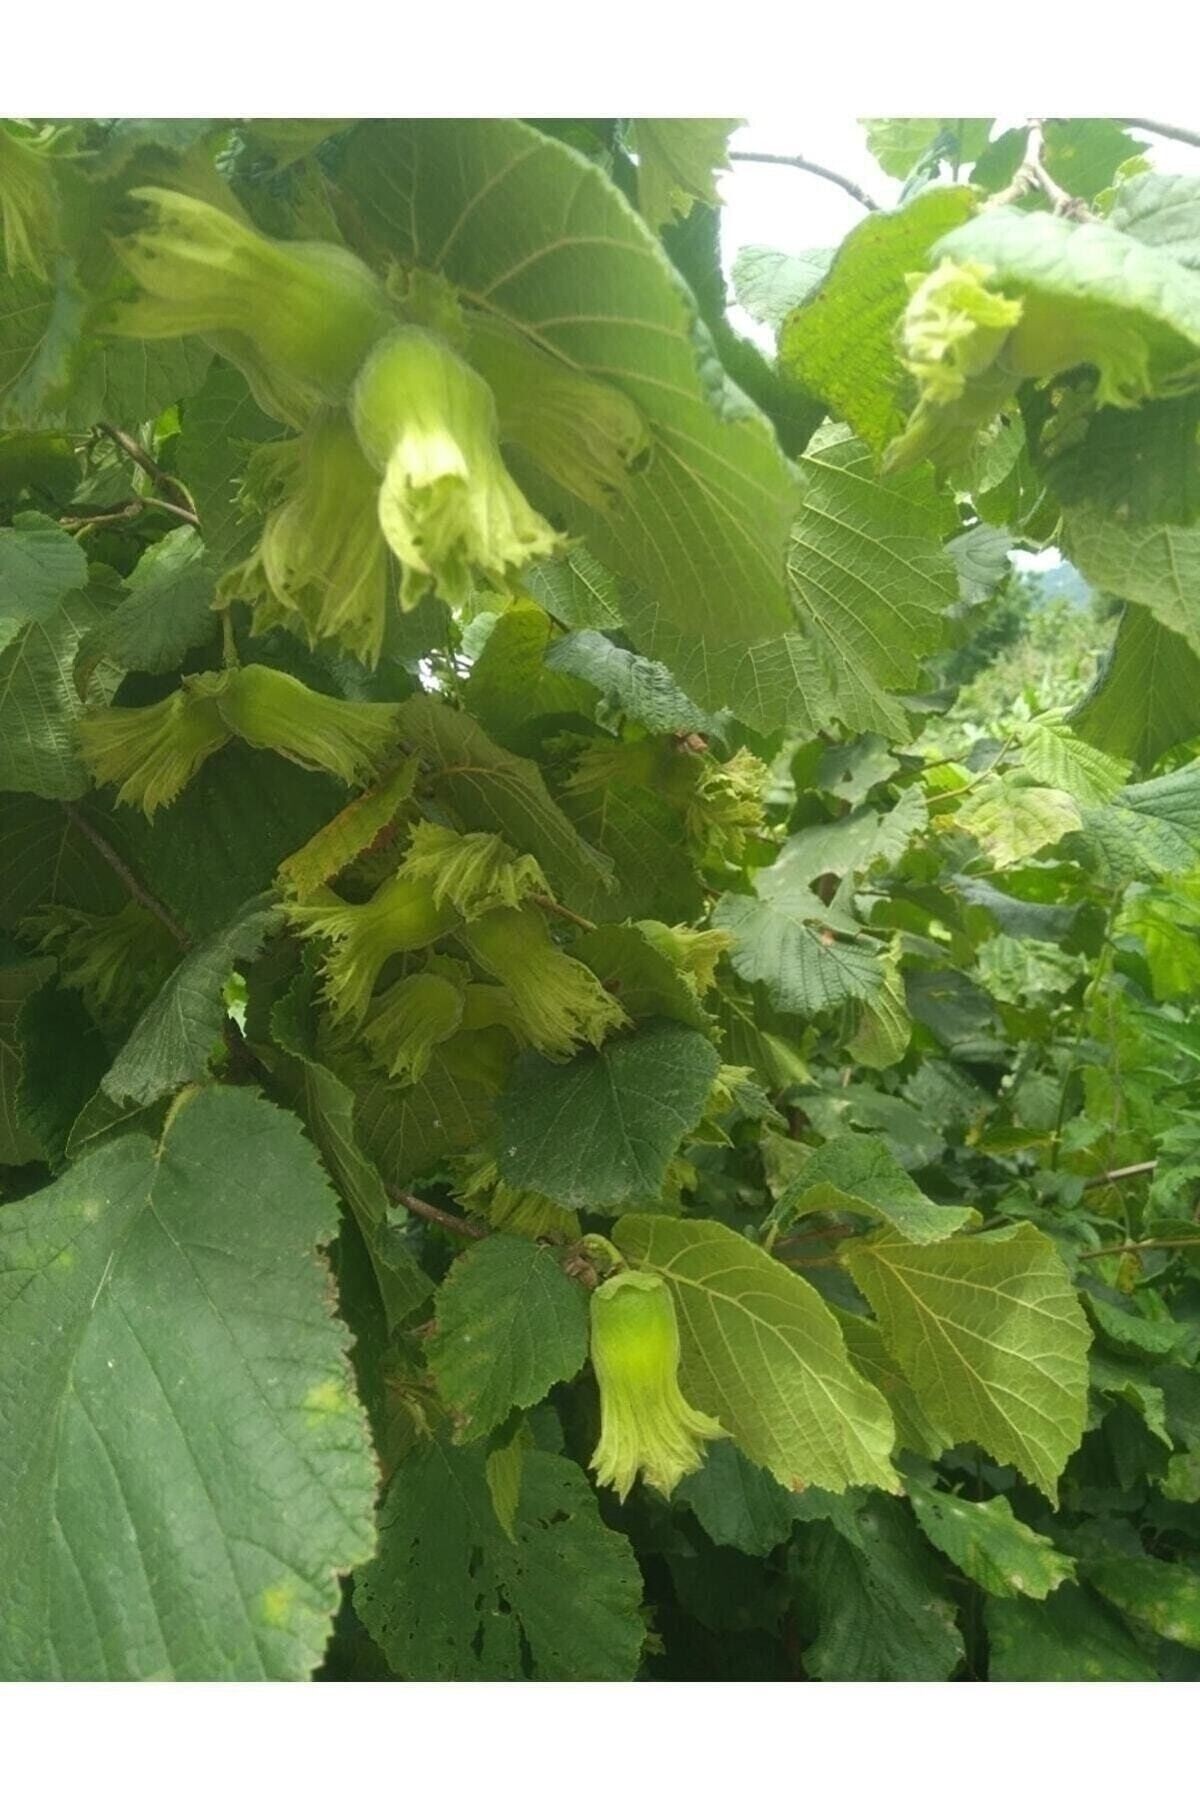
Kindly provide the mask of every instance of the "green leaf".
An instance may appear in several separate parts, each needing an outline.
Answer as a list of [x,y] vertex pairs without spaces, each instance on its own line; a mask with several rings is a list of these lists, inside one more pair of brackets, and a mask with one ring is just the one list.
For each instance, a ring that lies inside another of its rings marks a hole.
[[355,1608],[397,1675],[406,1680],[630,1680],[637,1670],[645,1629],[640,1615],[641,1579],[628,1541],[602,1524],[588,1480],[575,1464],[540,1450],[526,1450],[511,1540],[496,1516],[487,1481],[487,1453],[482,1444],[453,1449],[432,1438],[406,1456],[392,1480],[380,1513],[379,1555],[355,1579]]
[[682,1343],[682,1384],[688,1401],[722,1422],[743,1452],[789,1488],[811,1485],[841,1493],[848,1485],[873,1485],[895,1490],[897,1478],[888,1458],[895,1434],[884,1397],[854,1370],[833,1313],[813,1288],[754,1244],[719,1223],[633,1215],[620,1220],[611,1235],[628,1261],[663,1275],[675,1297]]
[[564,1273],[559,1256],[550,1248],[524,1239],[493,1234],[457,1258],[436,1296],[436,1332],[429,1345],[429,1361],[441,1395],[457,1417],[456,1441],[467,1442],[484,1435],[507,1419],[512,1409],[535,1406],[557,1382],[570,1380],[583,1365],[588,1349],[588,1307],[584,1288]]
[[532,567],[527,573],[526,585],[531,596],[569,630],[619,630],[621,626],[620,584],[615,576],[592,556],[583,545],[572,547],[565,557]]
[[21,1087],[24,1068],[24,1052],[21,1033],[21,1014],[28,1000],[43,986],[53,973],[53,963],[48,957],[26,957],[0,963],[0,1164],[18,1165],[42,1159],[43,1151],[40,1138],[33,1130],[21,1104]]
[[975,838],[996,869],[1005,869],[1058,842],[1067,833],[1078,830],[1083,822],[1078,805],[1068,794],[1055,789],[1029,784],[1028,777],[1018,771],[989,776],[962,801],[953,818],[956,825]]
[[793,255],[761,245],[746,245],[738,251],[730,274],[737,303],[753,318],[777,331],[792,310],[807,301],[825,279],[836,254],[830,249],[810,249]]
[[[388,255],[441,273],[462,295],[548,352],[624,392],[640,409],[654,444],[647,466],[629,479],[609,512],[597,515],[521,458],[517,474],[535,502],[586,535],[590,550],[615,571],[643,584],[653,603],[650,614],[626,619],[639,649],[666,662],[703,706],[732,705],[733,650],[781,636],[789,627],[782,556],[795,496],[791,471],[766,420],[727,379],[699,330],[694,302],[658,242],[599,168],[555,139],[513,120],[431,120],[366,124],[354,133],[342,172],[343,187]],[[650,641],[656,622],[670,632],[670,656]]]
[[561,798],[562,810],[596,850],[610,863],[618,885],[613,892],[592,902],[591,917],[595,920],[653,916],[671,924],[690,921],[702,910],[703,897],[693,859],[689,853],[684,819],[652,786],[612,779],[581,792],[566,791]]
[[879,864],[890,865],[899,859],[913,836],[925,828],[928,815],[924,796],[919,786],[906,789],[889,812],[881,813],[871,807],[859,807],[833,820],[807,827],[787,839],[773,864],[756,877],[757,892],[764,897],[799,886],[810,886],[820,875],[865,872]]
[[[1052,177],[1071,194],[1091,201],[1112,184],[1121,165],[1137,157],[1147,147],[1110,119],[1069,118],[1047,121],[1044,133],[1044,165]],[[1119,182],[1118,195],[1123,194],[1128,183]],[[1117,223],[1115,205],[1109,223]]]
[[1109,218],[1109,224],[1146,244],[1165,250],[1189,268],[1200,271],[1200,180],[1193,174],[1146,173],[1135,176],[1119,185]]
[[48,421],[57,422],[72,381],[79,351],[84,301],[69,265],[62,261],[54,288],[46,286],[26,273],[0,273],[0,428],[44,425]]
[[938,1491],[909,1477],[905,1484],[917,1521],[927,1537],[985,1592],[1007,1600],[1018,1594],[1040,1601],[1066,1581],[1075,1579],[1074,1560],[1056,1550],[1051,1540],[1033,1531],[1013,1514],[1011,1506],[1001,1494],[984,1501],[970,1501],[956,1495]]
[[211,608],[215,584],[201,538],[191,526],[181,526],[144,552],[128,580],[126,598],[87,634],[77,650],[74,672],[76,688],[85,697],[92,673],[101,661],[112,662],[118,669],[163,673],[176,669],[188,651],[216,637],[219,624]]
[[929,1245],[907,1244],[888,1235],[850,1245],[843,1254],[850,1273],[872,1306],[887,1341],[933,1423],[954,1442],[978,1443],[990,1456],[1012,1463],[1053,1500],[1058,1478],[1082,1438],[1086,1414],[1088,1329],[1067,1273],[1052,1242],[1031,1225],[1025,1223],[996,1232]]
[[793,1565],[802,1603],[801,1616],[816,1635],[804,1655],[805,1667],[814,1678],[827,1681],[947,1681],[963,1660],[964,1646],[955,1621],[955,1608],[938,1567],[900,1503],[876,1499],[858,1513],[852,1538],[834,1524],[819,1520],[807,1525],[793,1554]]
[[202,385],[213,361],[212,352],[197,339],[186,338],[157,341],[132,341],[108,339],[91,345],[74,380],[64,419],[71,430],[83,430],[102,418],[131,425],[155,419],[170,406],[192,397]]
[[301,1112],[336,1189],[352,1213],[366,1247],[389,1329],[400,1325],[428,1300],[434,1288],[396,1226],[389,1222],[390,1201],[378,1169],[363,1151],[354,1115],[356,1094],[317,1058],[311,1042],[313,979],[299,979],[271,1012],[271,1028],[274,1039],[302,1068]]
[[0,1386],[0,1463],[11,1472],[0,1552],[0,1675],[16,1680],[285,1679],[307,1677],[319,1660],[338,1599],[337,1574],[370,1554],[374,1475],[364,1416],[349,1387],[346,1330],[331,1314],[327,1271],[315,1251],[337,1227],[333,1197],[296,1121],[245,1091],[211,1089],[177,1107],[160,1144],[133,1132],[92,1153],[43,1192],[0,1209],[0,1327],[7,1375]]
[[788,1220],[816,1211],[839,1211],[859,1214],[885,1224],[905,1240],[923,1245],[937,1242],[980,1220],[975,1208],[941,1205],[928,1199],[879,1138],[849,1132],[817,1148],[781,1197],[778,1211]]
[[905,180],[918,164],[938,146],[941,157],[956,164],[972,164],[981,156],[987,144],[993,120],[985,118],[947,119],[871,118],[858,121],[866,129],[867,147],[886,174],[898,180]]
[[792,1041],[796,1031],[793,1022],[774,1014],[761,989],[741,990],[733,984],[722,982],[716,990],[715,1005],[727,1054],[732,1063],[752,1067],[771,1092],[776,1092],[809,1080],[810,1070],[798,1045]]
[[1200,735],[1200,659],[1179,634],[1166,628],[1144,606],[1126,605],[1112,647],[1092,687],[1069,718],[1077,735],[1108,755],[1129,760],[1141,768],[1150,768],[1166,750]]
[[75,1120],[95,1091],[109,1061],[109,1051],[78,994],[50,983],[30,994],[21,1009],[17,1022],[21,1076],[17,1099],[22,1122],[39,1145],[39,1157],[56,1168],[62,1163]]
[[475,721],[426,694],[401,703],[398,709],[401,739],[419,752],[431,770],[435,794],[457,813],[465,830],[500,833],[515,849],[533,854],[556,893],[566,903],[586,914],[613,884],[606,859],[586,843],[547,790],[537,765],[496,746]]
[[1069,514],[1078,508],[1091,508],[1101,516],[1135,528],[1157,525],[1192,526],[1200,515],[1200,394],[1188,393],[1177,397],[1146,401],[1135,409],[1104,406],[1089,417],[1081,437],[1078,423],[1051,444],[1049,429],[1043,434],[1041,449],[1047,481]]
[[790,1536],[793,1526],[802,1513],[801,1502],[768,1471],[748,1459],[729,1439],[720,1439],[709,1444],[702,1467],[679,1483],[673,1498],[687,1503],[714,1544],[731,1547],[751,1556],[764,1557]]
[[237,486],[253,447],[280,436],[280,426],[257,406],[241,373],[219,360],[212,365],[200,389],[182,403],[176,465],[195,502],[203,537],[217,570],[229,567],[251,551],[261,532],[261,520],[243,515],[237,507]]
[[667,1167],[686,1133],[697,1125],[720,1064],[717,1052],[702,1034],[665,1019],[644,1025],[633,1034],[610,1038],[598,1051],[585,1050],[563,1065],[529,1052],[519,1057],[499,1102],[498,1165],[507,1184],[536,1192],[570,1209],[612,1213],[631,1206],[652,1207],[659,1202]]
[[547,667],[585,682],[600,691],[607,706],[621,712],[653,733],[682,732],[711,734],[717,731],[717,720],[699,708],[682,692],[665,666],[622,648],[598,631],[580,629],[550,645],[545,657]]
[[849,233],[838,251],[825,282],[784,321],[780,336],[780,363],[785,372],[822,397],[872,450],[878,451],[902,428],[906,412],[901,398],[903,373],[895,346],[895,328],[910,298],[906,276],[925,267],[932,246],[948,231],[969,217],[975,203],[968,188],[934,188],[920,194],[899,211],[873,213]]
[[958,570],[941,542],[948,517],[927,470],[878,479],[864,443],[843,436],[802,458],[802,503],[794,523],[788,553],[788,569],[799,616],[832,691],[834,715],[851,731],[874,731],[906,741],[911,735],[902,703],[894,697],[919,685],[922,659],[941,646],[946,610],[958,600]]
[[55,522],[36,512],[18,514],[12,526],[0,527],[0,652],[9,644],[25,624],[50,620],[67,595],[84,586],[87,578],[87,563],[81,547]]
[[1072,562],[1092,585],[1146,608],[1160,624],[1183,637],[1193,652],[1200,652],[1200,526],[1179,526],[1168,524],[1133,525],[1106,516],[1094,505],[1070,509],[1064,519],[1064,546]]
[[1050,718],[1034,721],[1023,733],[1021,741],[1022,765],[1034,781],[1048,788],[1062,791],[1083,805],[1101,805],[1114,797],[1125,783],[1129,773],[1129,763],[1117,760],[1078,738],[1066,722]]
[[1086,812],[1084,845],[1114,886],[1142,876],[1192,873],[1200,853],[1200,760],[1148,781],[1126,787],[1109,805]]
[[948,1440],[931,1423],[895,1359],[886,1348],[881,1329],[874,1320],[834,1307],[833,1312],[841,1329],[853,1367],[885,1395],[895,1422],[897,1447],[934,1460],[950,1447]]
[[496,743],[515,753],[535,753],[551,719],[590,718],[595,702],[587,688],[544,654],[556,633],[550,617],[537,605],[519,600],[499,615],[472,670],[464,692],[464,706]]
[[636,119],[629,128],[630,147],[636,155],[639,209],[649,225],[656,231],[677,216],[686,217],[696,202],[719,204],[719,196],[714,178],[717,171],[728,168],[727,142],[730,135],[743,121],[734,119],[668,119]]
[[378,1168],[388,1186],[401,1187],[426,1174],[448,1156],[469,1150],[491,1131],[495,1089],[449,1061],[442,1046],[434,1051],[430,1066],[421,1081],[404,1087],[383,1078],[363,1061],[339,1063],[338,1074],[353,1091],[355,1100],[354,1118],[363,1152]]
[[5,869],[5,880],[0,885],[0,926],[11,930],[41,905],[58,903],[94,913],[114,912],[128,895],[109,865],[61,806],[24,794],[0,794],[0,865]]
[[280,917],[274,909],[258,901],[249,903],[228,925],[185,957],[144,1012],[104,1078],[102,1088],[111,1099],[144,1105],[205,1075],[211,1055],[220,1040],[227,1017],[223,989],[236,963],[256,955],[267,933]]
[[1068,1584],[1038,1603],[1022,1599],[988,1599],[985,1604],[985,1622],[990,1645],[989,1676],[990,1681],[1155,1681],[1155,1667],[1132,1637],[1092,1595]]
[[1200,1572],[1177,1562],[1161,1562],[1155,1557],[1103,1557],[1087,1564],[1087,1580],[1126,1615],[1173,1643],[1184,1643],[1194,1651],[1200,1651]]
[[[85,792],[89,780],[77,750],[75,726],[83,709],[70,674],[80,641],[104,618],[113,600],[112,590],[95,585],[64,597],[50,617],[28,623],[0,654],[0,789],[30,793],[46,799],[75,799]],[[112,685],[100,697],[108,699]]]
[[743,980],[762,983],[774,1004],[784,1013],[815,1017],[848,1000],[869,1001],[881,988],[885,972],[875,946],[867,942],[842,941],[821,927],[819,904],[810,893],[806,902],[801,894],[762,899],[738,894],[724,894],[713,911],[713,925],[730,932],[735,940],[728,956]]
[[99,796],[89,796],[79,810],[193,936],[201,939],[228,923],[240,906],[273,885],[279,864],[309,839],[345,802],[345,786],[331,777],[302,769],[288,759],[233,743],[208,760],[172,806],[167,819],[148,822],[138,809],[112,805]]

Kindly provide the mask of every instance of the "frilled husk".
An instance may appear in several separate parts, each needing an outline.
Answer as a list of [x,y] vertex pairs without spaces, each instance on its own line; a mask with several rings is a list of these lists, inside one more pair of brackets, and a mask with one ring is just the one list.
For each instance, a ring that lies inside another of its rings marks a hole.
[[423,819],[412,826],[409,847],[401,867],[408,876],[432,882],[437,899],[449,901],[468,920],[496,908],[515,908],[533,893],[549,894],[549,887],[536,860],[530,855],[517,853],[496,834],[479,832],[464,834]]
[[568,1057],[584,1042],[597,1047],[609,1032],[628,1022],[626,1013],[587,967],[554,946],[542,914],[528,908],[489,911],[462,928],[461,936],[475,961],[506,989],[512,1001],[522,1033],[529,1043],[548,1057]]
[[149,819],[159,807],[171,804],[207,758],[228,743],[231,734],[218,704],[231,679],[231,672],[185,677],[178,689],[162,701],[145,707],[104,707],[84,716],[78,725],[83,758],[98,784],[121,782],[117,795],[118,803],[141,806]]
[[194,196],[159,187],[141,187],[130,192],[151,211],[151,222],[141,231],[115,241],[114,249],[144,290],[139,298],[121,306],[106,327],[114,335],[154,339],[199,334],[242,369],[259,403],[275,417],[302,426],[320,405],[343,402],[365,355],[395,320],[382,283],[358,257],[337,244],[273,241],[231,213]]
[[718,929],[699,929],[681,925],[670,926],[658,920],[649,919],[637,921],[637,929],[660,953],[669,958],[688,980],[696,993],[702,995],[714,985],[716,966],[720,956],[733,946],[734,939],[731,933]]
[[376,520],[378,483],[345,416],[323,412],[299,438],[258,451],[259,478],[266,476],[279,498],[267,517],[258,546],[246,561],[223,578],[218,592],[221,599],[242,599],[254,603],[254,631],[258,634],[280,625],[305,639],[311,649],[324,640],[333,640],[370,667],[377,665],[386,630],[390,584],[390,557]]
[[372,1059],[393,1078],[416,1083],[427,1071],[435,1048],[453,1034],[462,1022],[464,1006],[463,991],[468,974],[464,966],[461,982],[427,970],[400,978],[373,1004],[362,1034]]
[[319,890],[310,902],[284,905],[285,914],[303,937],[326,941],[323,988],[335,1020],[359,1027],[365,1018],[378,977],[391,956],[428,947],[458,922],[452,907],[437,904],[430,885],[395,875],[386,880],[367,902],[357,903],[342,900],[329,889]]
[[718,1422],[689,1405],[679,1387],[680,1341],[673,1297],[663,1278],[652,1273],[627,1270],[602,1283],[591,1295],[591,1357],[600,1394],[601,1432],[591,1464],[599,1484],[613,1487],[624,1501],[640,1473],[649,1485],[668,1497],[680,1479],[701,1467],[706,1442],[728,1435]]
[[413,325],[392,332],[374,351],[358,376],[352,396],[352,417],[364,453],[382,476],[377,515],[385,537],[403,566],[401,604],[413,607],[430,588],[452,605],[462,606],[471,598],[473,574],[494,586],[508,590],[513,576],[531,562],[555,554],[564,541],[530,505],[504,466],[499,450],[494,399],[485,380],[435,334]]
[[228,729],[254,748],[273,750],[309,769],[324,770],[349,783],[369,781],[379,773],[395,748],[399,727],[399,707],[385,702],[354,702],[320,694],[285,672],[260,664],[248,664],[232,672],[216,703]]

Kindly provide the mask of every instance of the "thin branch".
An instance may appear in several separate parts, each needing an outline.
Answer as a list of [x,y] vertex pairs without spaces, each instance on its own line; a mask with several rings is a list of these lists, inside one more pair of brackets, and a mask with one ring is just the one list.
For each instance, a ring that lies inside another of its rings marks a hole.
[[594,922],[577,913],[545,894],[535,893],[529,896],[546,911],[558,915],[582,929],[592,931],[598,929]]
[[1153,1238],[1101,1247],[1080,1252],[1080,1260],[1109,1256],[1144,1253],[1149,1251],[1182,1248],[1200,1249],[1200,1232],[1195,1236],[1184,1238]]
[[1037,189],[1049,200],[1055,212],[1063,216],[1085,219],[1092,216],[1085,202],[1069,193],[1049,173],[1043,160],[1044,136],[1041,121],[1032,121],[1029,126],[1024,156],[1010,183],[991,198],[989,206],[1003,205]]
[[64,529],[75,532],[80,536],[101,525],[126,522],[137,518],[147,509],[161,510],[194,526],[200,525],[196,512],[153,496],[136,496],[117,509],[88,514],[62,516],[59,521]]
[[880,210],[878,203],[861,187],[851,179],[825,166],[798,155],[782,155],[769,153],[730,151],[730,160],[734,162],[746,162],[791,167],[828,181],[842,189],[867,210],[872,212]]
[[115,872],[135,900],[158,919],[182,948],[190,950],[192,942],[190,935],[159,899],[149,891],[115,849],[71,802],[62,802],[62,810],[72,825],[96,850]]
[[147,475],[153,485],[175,496],[176,502],[183,501],[182,507],[177,504],[170,509],[177,511],[191,523],[198,524],[192,498],[181,482],[166,472],[130,434],[109,422],[100,421],[97,428],[114,443]]
[[1122,1180],[1137,1178],[1154,1172],[1158,1166],[1156,1159],[1109,1170],[1100,1175],[1088,1179],[1084,1184],[1085,1191],[1106,1186]]
[[388,1189],[391,1199],[425,1221],[439,1226],[450,1233],[471,1239],[481,1239],[490,1235],[488,1228],[480,1223],[447,1212],[433,1204],[399,1189]]
[[1200,149],[1200,133],[1194,132],[1185,128],[1154,120],[1137,118],[1124,118],[1114,121],[1116,124],[1146,131],[1154,135],[1174,140]]

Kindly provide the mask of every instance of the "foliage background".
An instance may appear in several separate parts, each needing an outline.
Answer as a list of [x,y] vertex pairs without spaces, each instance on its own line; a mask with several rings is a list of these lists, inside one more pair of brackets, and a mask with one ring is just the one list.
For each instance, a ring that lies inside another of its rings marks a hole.
[[[522,596],[400,614],[378,669],[211,607],[262,526],[242,489],[251,448],[281,435],[234,367],[191,338],[129,346],[102,331],[114,278],[86,216],[119,233],[133,180],[221,178],[266,233],[344,238],[381,269],[422,249],[385,196],[414,164],[400,127],[312,132],[121,122],[51,148],[61,211],[31,269],[6,213],[0,823],[6,861],[0,1037],[4,1267],[2,1461],[11,1494],[1,1572],[9,1676],[643,1679],[1192,1679],[1200,1646],[1195,1271],[1196,686],[1190,681],[1195,423],[1187,391],[1106,407],[1085,373],[1025,386],[950,478],[885,473],[837,416],[873,435],[880,404],[912,404],[892,345],[907,291],[973,175],[964,214],[1010,183],[1028,141],[963,144],[962,121],[874,121],[873,137],[904,191],[870,251],[853,234],[829,276],[742,254],[734,289],[782,329],[779,368],[733,334],[724,318],[710,183],[724,131],[678,141],[615,122],[560,123],[519,139],[539,179],[485,218],[505,125],[417,126],[432,232],[457,169],[472,220],[440,265],[469,300],[518,229],[547,237],[564,289],[542,271],[513,311],[544,322],[582,290],[671,321],[671,379],[704,380],[657,415],[659,465],[679,451],[694,484],[592,519],[517,450],[517,475],[588,547],[529,573]],[[285,670],[330,699],[394,707],[413,777],[346,821],[343,897],[360,901],[394,869],[417,813],[536,855],[556,895],[555,940],[621,995],[633,1026],[562,1064],[480,1037],[405,1084],[331,1037],[282,866],[346,805],[344,785],[264,749],[231,745],[150,825],[88,776],[78,724],[100,705],[146,706],[232,658]],[[598,1404],[586,1357],[587,1226],[671,1279],[684,1328],[684,1387],[731,1432],[669,1498],[596,1494],[587,1477]],[[1053,122],[1039,167],[1099,217],[1131,215],[1173,279],[1171,332],[1196,345],[1193,189],[1146,189],[1141,145],[1109,121]],[[644,289],[583,253],[555,221],[574,183],[648,263]],[[630,920],[728,930],[717,986],[701,994]],[[1097,587],[1065,598],[1011,569],[1010,549],[1065,544]],[[838,280],[857,343],[869,301],[874,353],[836,396],[812,373],[839,364]],[[790,523],[791,598],[770,592],[738,544]],[[656,349],[618,372],[647,411],[664,372]],[[629,202],[648,210],[704,321],[655,250]],[[1036,182],[1012,206],[1024,218],[1057,204]],[[1115,331],[1144,316],[1143,292],[1115,301]],[[673,175],[644,187],[653,142]],[[741,778],[755,757],[771,772],[759,796]],[[715,359],[772,421],[743,410]],[[1066,465],[1046,409],[1068,422]],[[575,780],[590,747],[601,779]]]

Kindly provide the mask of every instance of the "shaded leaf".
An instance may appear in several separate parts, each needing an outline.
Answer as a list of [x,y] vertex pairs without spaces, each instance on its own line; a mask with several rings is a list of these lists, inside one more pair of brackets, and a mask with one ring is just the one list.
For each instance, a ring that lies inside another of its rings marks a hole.
[[1155,1667],[1129,1633],[1093,1596],[1072,1585],[1065,1585],[1039,1603],[1021,1599],[987,1599],[984,1616],[990,1646],[989,1679],[993,1681],[1148,1681],[1156,1679]]
[[648,1022],[633,1034],[613,1037],[597,1051],[585,1050],[563,1065],[529,1052],[518,1059],[499,1103],[498,1165],[506,1184],[539,1193],[572,1210],[614,1212],[629,1206],[653,1207],[659,1200],[668,1165],[686,1133],[696,1127],[719,1066],[718,1053],[703,1035],[672,1021]]
[[373,1470],[364,1417],[348,1382],[347,1332],[331,1315],[327,1274],[315,1252],[337,1227],[333,1197],[296,1121],[244,1091],[211,1089],[176,1109],[160,1145],[138,1132],[123,1136],[80,1161],[51,1188],[0,1210],[0,1316],[8,1378],[0,1388],[0,1464],[11,1472],[0,1561],[4,1618],[0,1671],[10,1679],[282,1679],[308,1676],[319,1660],[338,1599],[337,1574],[370,1553]]
[[802,1603],[801,1617],[816,1634],[803,1660],[810,1674],[824,1681],[941,1681],[950,1678],[963,1659],[963,1643],[955,1621],[955,1610],[935,1561],[900,1504],[876,1499],[856,1515],[853,1539],[832,1523],[820,1521],[807,1525],[793,1554],[793,1565]]
[[441,1395],[457,1416],[456,1440],[467,1443],[503,1423],[513,1409],[534,1406],[557,1382],[571,1379],[583,1365],[588,1347],[588,1302],[583,1288],[564,1273],[560,1259],[552,1249],[524,1239],[494,1234],[459,1256],[438,1292],[435,1310],[437,1330],[429,1345],[429,1360]]
[[487,1482],[487,1453],[480,1444],[453,1449],[432,1438],[414,1450],[396,1470],[381,1510],[378,1556],[355,1576],[355,1606],[397,1675],[409,1680],[629,1680],[636,1671],[644,1634],[640,1575],[628,1541],[602,1524],[587,1478],[574,1463],[539,1450],[526,1450],[511,1539],[497,1517]]
[[909,1476],[906,1486],[916,1519],[927,1538],[985,1592],[1006,1599],[1020,1594],[1037,1601],[1076,1576],[1074,1561],[1056,1550],[1051,1540],[1035,1532],[1014,1515],[1007,1499],[1000,1494],[986,1500],[972,1501],[928,1487]]
[[278,916],[273,908],[253,901],[223,929],[186,956],[142,1014],[101,1084],[110,1099],[146,1105],[160,1096],[202,1078],[228,1018],[223,989],[236,963],[255,955]]

